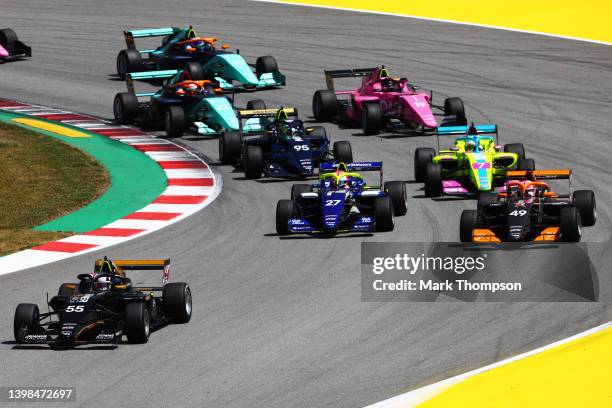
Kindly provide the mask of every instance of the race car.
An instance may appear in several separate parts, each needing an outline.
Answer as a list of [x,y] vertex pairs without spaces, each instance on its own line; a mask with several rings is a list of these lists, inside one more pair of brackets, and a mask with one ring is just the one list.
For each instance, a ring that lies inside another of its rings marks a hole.
[[[223,96],[210,80],[204,80],[200,66],[196,63],[188,63],[183,70],[171,70],[147,72],[130,73],[126,75],[127,92],[116,94],[113,105],[114,118],[121,124],[130,124],[136,122],[150,126],[163,125],[168,137],[180,137],[187,129],[196,135],[207,136],[217,136],[227,130],[237,131],[239,127],[238,121],[230,98]],[[134,80],[167,79],[162,88],[156,92],[135,92]],[[140,101],[147,97],[149,101]]]
[[[405,78],[395,78],[390,76],[388,70],[383,66],[373,68],[352,69],[325,71],[327,90],[319,90],[314,93],[312,103],[313,114],[318,121],[336,120],[348,124],[360,124],[365,135],[377,134],[384,128],[393,131],[407,130],[411,132],[418,131],[427,133],[435,130],[439,126],[432,109],[436,109],[440,115],[446,116],[446,122],[464,126],[467,123],[462,99],[456,97],[448,98],[444,101],[444,106],[433,105],[433,91],[419,91],[419,87],[412,84]],[[361,88],[345,91],[335,91],[334,79],[362,77]]]
[[26,57],[31,57],[31,48],[19,40],[14,30],[8,28],[0,29],[0,63],[12,60],[20,59]]
[[[394,217],[407,214],[407,196],[404,181],[391,181],[383,183],[382,162],[335,163],[323,162],[320,167],[319,184],[297,184],[292,186],[291,199],[278,201],[276,209],[276,230],[279,235],[298,234],[313,234],[320,233],[331,235],[338,233],[356,232],[389,231],[394,230]],[[380,185],[367,185],[360,172],[379,171]]]
[[[596,204],[594,191],[588,190],[578,190],[571,193],[571,170],[536,170],[534,171],[508,171],[504,192],[484,194],[479,197],[477,210],[464,210],[461,215],[460,224],[460,241],[465,242],[490,243],[509,242],[549,242],[553,241],[578,242],[581,238],[581,226],[593,226],[596,221]],[[566,195],[553,192],[549,184],[541,180],[553,180],[556,179],[568,180],[569,191]]]
[[[525,158],[525,147],[519,143],[507,144],[503,146],[499,145],[497,125],[485,124],[472,126],[442,126],[437,129],[438,150],[431,148],[416,148],[414,162],[414,172],[416,181],[425,183],[425,195],[429,197],[437,197],[442,195],[473,196],[483,192],[488,192],[503,184],[507,170],[535,170],[535,160]],[[441,135],[462,135],[455,139],[453,147],[447,150],[440,150],[440,139]]]
[[[117,72],[123,79],[127,73],[149,70],[154,71],[172,69],[180,69],[188,62],[196,62],[201,65],[205,78],[211,80],[215,86],[225,91],[244,90],[251,90],[274,87],[284,86],[286,81],[284,75],[279,72],[277,62],[273,56],[260,56],[254,65],[255,70],[239,55],[239,51],[232,53],[228,51],[229,45],[216,46],[217,37],[199,37],[191,26],[183,29],[175,27],[124,31],[127,48],[120,51],[117,56]],[[138,50],[134,39],[163,36],[162,45],[154,49]]]
[[334,143],[332,149],[325,128],[320,126],[306,127],[298,117],[298,111],[294,108],[267,109],[262,101],[252,101],[250,107],[259,109],[238,111],[239,132],[226,132],[219,138],[219,153],[221,162],[226,163],[241,160],[245,178],[256,179],[263,175],[267,177],[304,177],[311,176],[322,161],[329,160],[352,162],[353,158],[351,146],[348,141],[338,141]]
[[[14,338],[17,343],[44,344],[59,347],[67,347],[91,343],[115,343],[120,341],[124,334],[130,343],[146,343],[152,330],[168,323],[186,323],[190,320],[192,312],[192,299],[190,287],[184,282],[169,283],[170,267],[170,259],[140,260],[111,260],[106,257],[95,261],[94,272],[77,275],[78,283],[65,283],[60,286],[57,295],[48,300],[49,312],[41,313],[36,304],[22,303],[17,306],[14,317]],[[127,276],[125,271],[162,271],[162,280],[160,287],[135,287]]]

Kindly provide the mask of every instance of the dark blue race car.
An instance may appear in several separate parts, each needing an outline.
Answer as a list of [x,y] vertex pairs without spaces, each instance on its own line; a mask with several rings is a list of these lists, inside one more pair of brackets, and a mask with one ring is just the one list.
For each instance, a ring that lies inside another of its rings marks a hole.
[[[382,162],[361,162],[357,163],[321,163],[319,183],[312,185],[297,184],[292,187],[291,200],[279,200],[276,212],[276,228],[279,235],[302,233],[323,233],[389,231],[394,229],[394,216],[406,215],[407,209],[405,184],[401,181],[391,181],[383,183],[382,174]],[[380,175],[380,184],[376,186],[366,184],[359,171],[378,171]]]
[[219,139],[219,153],[221,161],[226,164],[241,161],[246,178],[257,179],[264,175],[268,177],[305,177],[312,176],[316,167],[323,161],[351,162],[353,158],[350,143],[346,141],[334,142],[332,149],[325,128],[320,126],[306,127],[298,117],[297,108],[265,109],[264,101],[251,101],[248,106],[251,110],[239,110],[238,115],[240,127],[238,132],[225,132]]

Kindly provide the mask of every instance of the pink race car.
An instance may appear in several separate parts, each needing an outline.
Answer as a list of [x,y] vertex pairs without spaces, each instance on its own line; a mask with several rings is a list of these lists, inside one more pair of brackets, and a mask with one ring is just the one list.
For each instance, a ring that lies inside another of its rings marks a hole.
[[[435,115],[444,116],[444,124],[451,125],[467,125],[463,101],[457,97],[446,98],[443,106],[433,105],[432,100],[433,91],[418,91],[419,87],[413,85],[405,78],[392,78],[385,66],[375,68],[355,69],[328,71],[324,71],[328,90],[317,90],[313,97],[313,114],[318,121],[325,121],[336,120],[346,123],[360,123],[364,134],[377,134],[384,128],[394,131],[405,130],[427,133],[437,130],[438,124]],[[348,91],[334,91],[334,78],[351,78],[353,77],[363,77],[361,87]],[[437,109],[440,113],[433,114],[432,109]]]
[[31,48],[27,46],[22,42],[18,40],[16,33],[10,28],[0,29],[0,63],[11,60],[27,57],[31,57]]

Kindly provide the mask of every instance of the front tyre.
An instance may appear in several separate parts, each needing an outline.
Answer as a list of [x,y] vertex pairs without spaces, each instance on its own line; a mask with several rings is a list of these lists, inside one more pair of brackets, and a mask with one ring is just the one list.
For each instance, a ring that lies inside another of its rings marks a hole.
[[375,225],[376,231],[381,232],[386,232],[394,230],[394,210],[392,201],[389,196],[384,196],[382,197],[376,197],[374,203],[374,207]]
[[519,160],[520,159],[525,159],[525,149],[523,144],[521,143],[512,143],[510,144],[506,144],[504,147],[504,152],[517,154]]
[[281,236],[289,234],[289,219],[296,217],[297,209],[295,201],[291,200],[279,200],[277,204],[276,211],[276,228],[277,234]]
[[168,317],[172,318],[177,323],[188,323],[192,314],[192,297],[190,289],[186,282],[175,282],[173,283],[168,283],[164,286],[162,294],[163,299],[164,309]]
[[423,182],[425,179],[425,175],[428,164],[432,163],[432,159],[435,157],[436,153],[435,149],[431,148],[417,148],[415,151],[414,166],[414,170],[415,180],[418,182]]
[[180,106],[168,106],[165,112],[164,120],[165,128],[166,133],[168,138],[174,138],[181,137],[184,132],[186,122],[183,108]]
[[574,205],[578,210],[583,227],[584,226],[593,226],[596,222],[596,204],[595,195],[593,191],[589,190],[576,190],[572,196]]
[[576,207],[567,207],[561,209],[560,214],[560,224],[561,240],[565,242],[579,242],[581,238],[581,226],[580,213]]
[[425,177],[425,195],[428,197],[437,197],[441,196],[443,192],[442,177],[442,165],[435,163],[429,163],[426,168]]
[[144,302],[138,302],[136,303],[130,303],[126,304],[124,312],[124,332],[127,338],[130,343],[147,343],[150,333],[150,319],[149,312]]
[[240,157],[241,153],[242,145],[242,140],[239,132],[233,132],[227,131],[222,134],[219,140],[219,155],[220,161],[224,164],[229,164],[236,160]]
[[473,230],[477,227],[478,214],[476,210],[463,210],[460,220],[460,242],[472,242]]
[[22,303],[17,306],[14,316],[14,338],[16,342],[21,343],[23,342],[23,334],[27,331],[36,330],[39,326],[39,311],[38,306],[34,304]]
[[263,154],[263,150],[261,146],[251,145],[247,146],[244,159],[244,167],[245,177],[248,179],[257,179],[261,177],[263,170],[264,165]]
[[455,124],[458,126],[463,126],[467,125],[467,122],[464,105],[462,99],[458,97],[446,98],[444,104],[444,112],[446,116],[455,116]]
[[308,193],[313,192],[313,186],[308,184],[294,184],[291,189],[291,199],[295,201],[297,201],[301,198],[303,193]]
[[267,73],[278,72],[278,66],[277,62],[274,57],[270,56],[262,56],[256,59],[256,72],[258,80],[262,74]]
[[384,189],[387,194],[391,199],[393,206],[395,216],[404,216],[407,212],[407,194],[406,190],[405,183],[401,181],[390,181],[384,183]]

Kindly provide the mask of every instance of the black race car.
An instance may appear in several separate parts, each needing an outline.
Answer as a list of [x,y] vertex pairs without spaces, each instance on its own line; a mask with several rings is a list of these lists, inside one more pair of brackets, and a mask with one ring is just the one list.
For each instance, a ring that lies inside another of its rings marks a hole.
[[[106,258],[95,261],[94,273],[78,274],[79,283],[64,283],[60,287],[57,295],[48,300],[49,312],[41,314],[37,305],[24,303],[18,305],[14,317],[14,338],[19,343],[48,344],[52,346],[65,347],[91,343],[118,343],[124,333],[130,343],[147,343],[151,330],[170,322],[185,323],[190,320],[192,311],[192,301],[190,287],[184,282],[168,283],[170,260],[121,260],[113,261]],[[135,287],[125,274],[125,270],[163,270],[162,287]]]
[[465,242],[494,243],[503,242],[549,242],[553,241],[574,242],[580,241],[583,226],[593,226],[596,221],[596,205],[594,192],[590,190],[579,190],[565,194],[553,192],[550,186],[541,180],[562,179],[570,180],[571,170],[535,170],[533,171],[508,171],[506,176],[505,191],[498,193],[480,193],[477,210],[463,210],[460,222],[460,241]]

